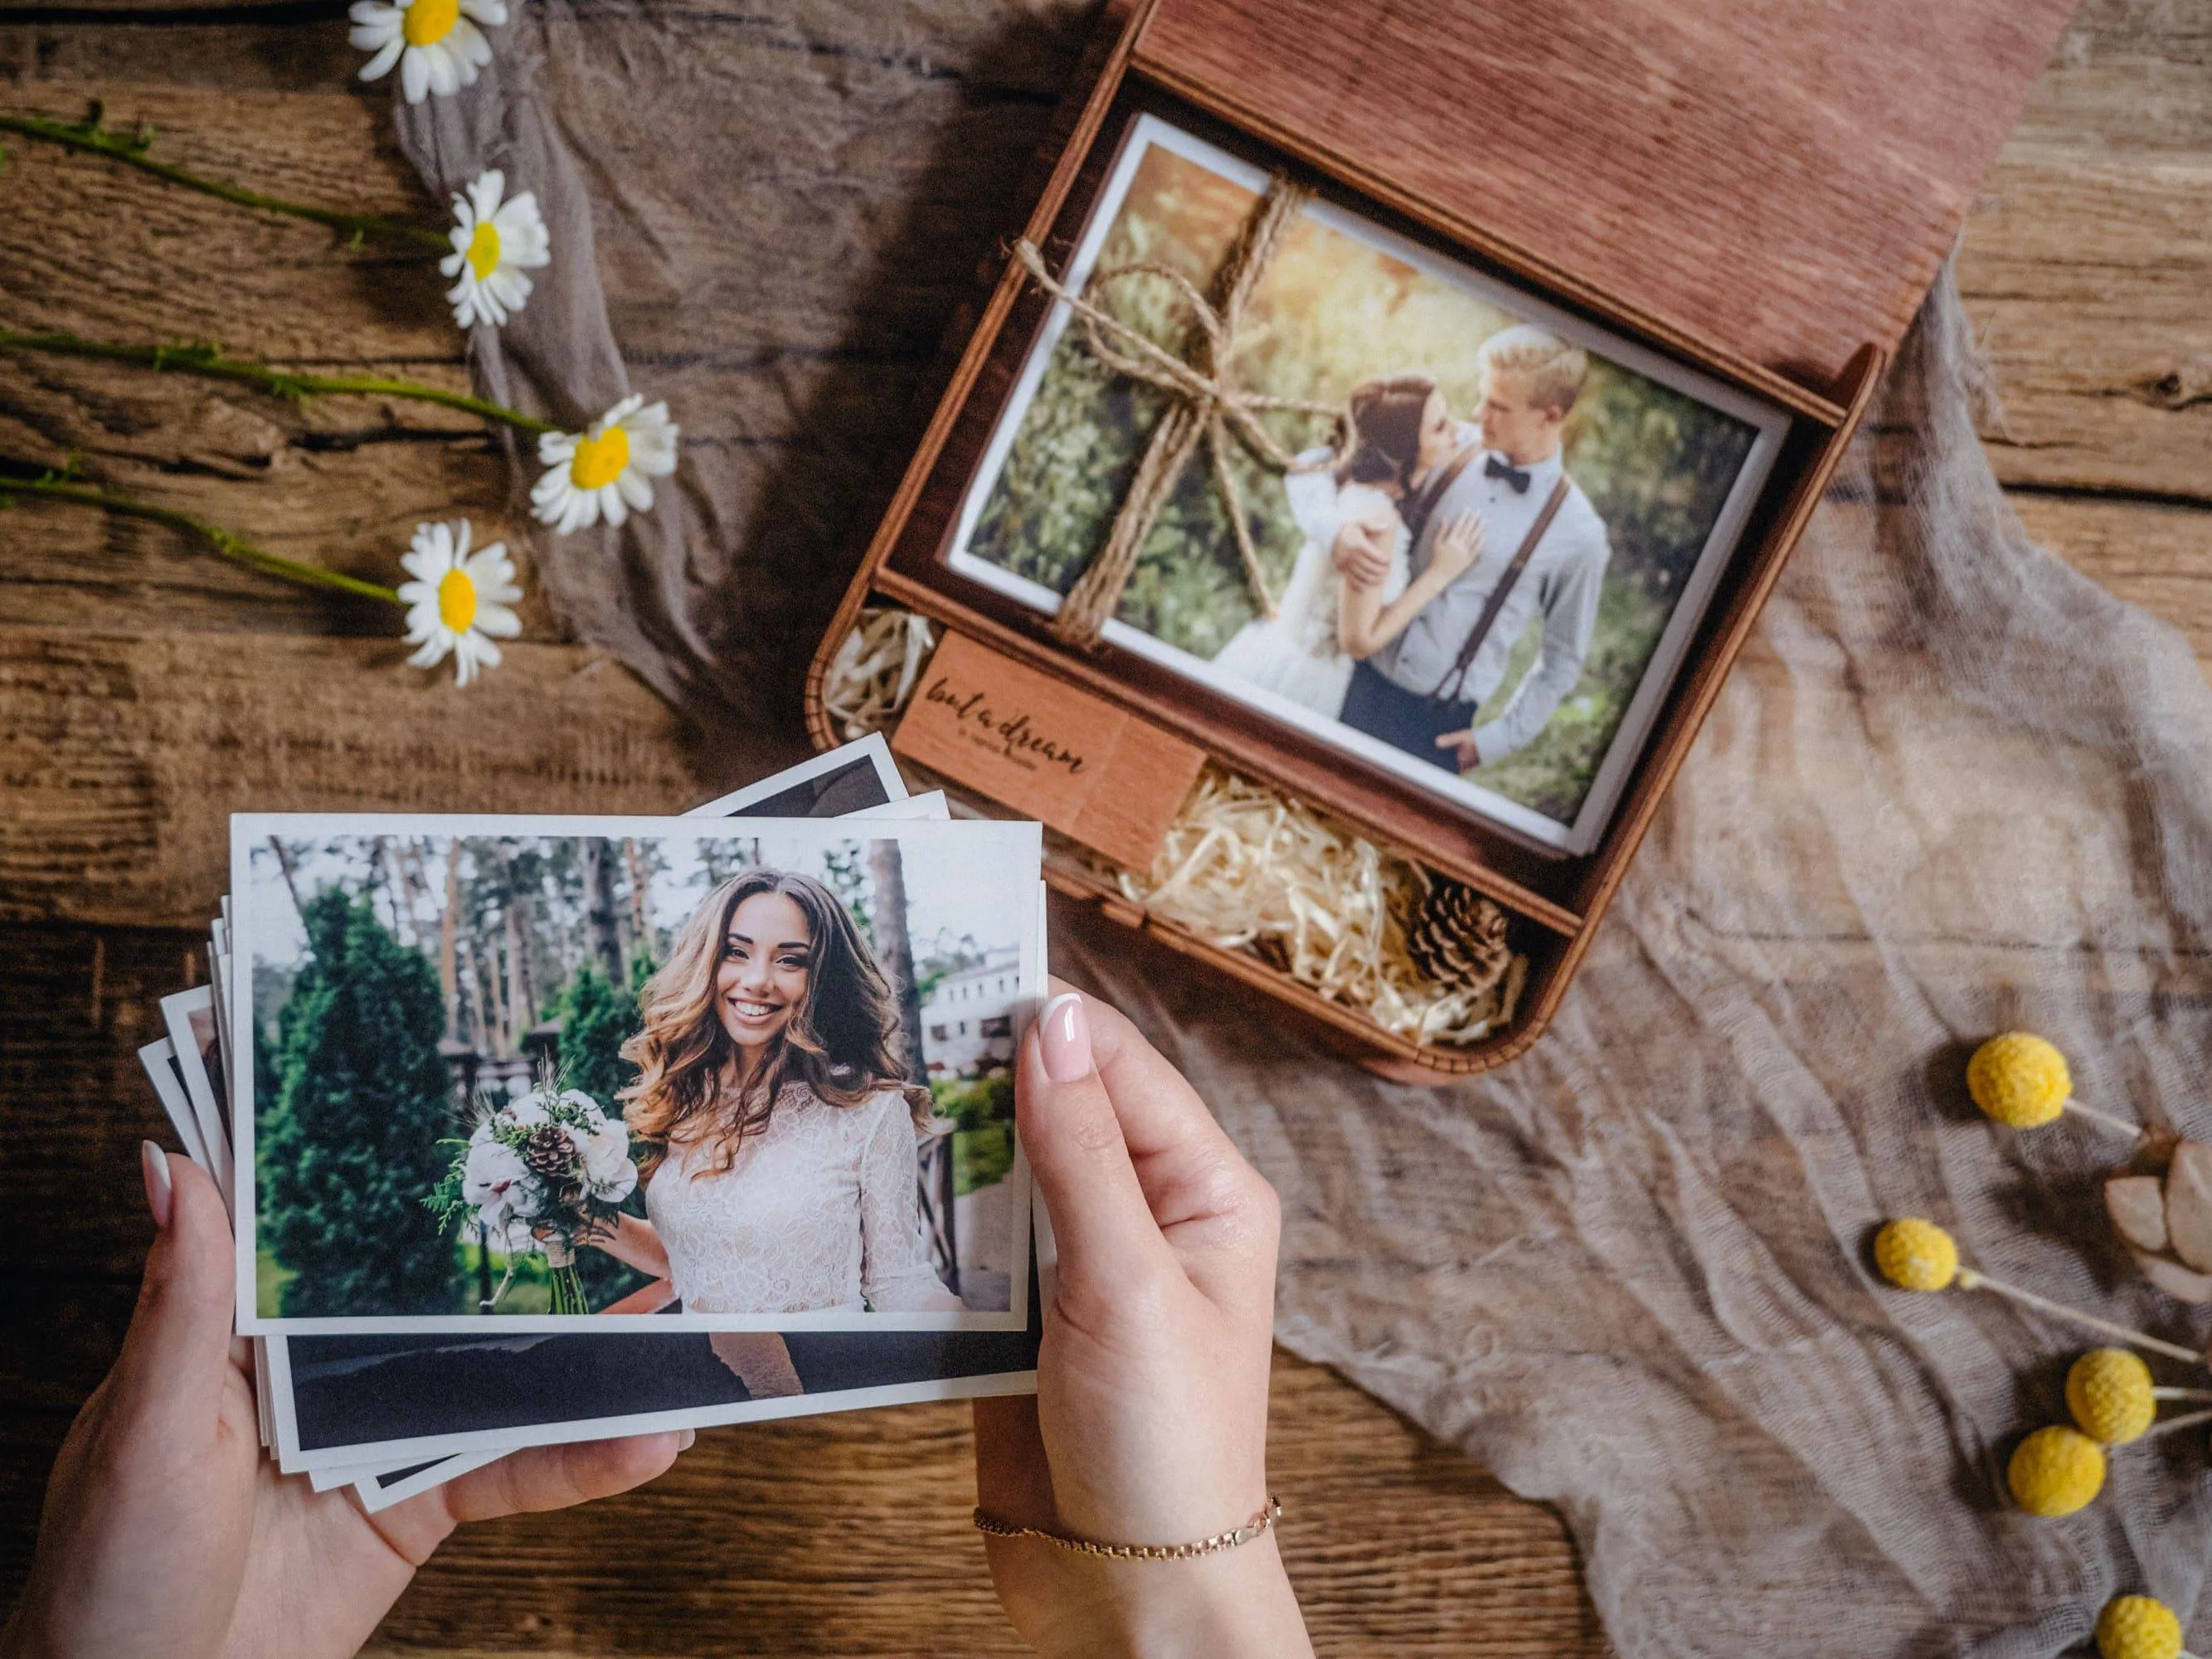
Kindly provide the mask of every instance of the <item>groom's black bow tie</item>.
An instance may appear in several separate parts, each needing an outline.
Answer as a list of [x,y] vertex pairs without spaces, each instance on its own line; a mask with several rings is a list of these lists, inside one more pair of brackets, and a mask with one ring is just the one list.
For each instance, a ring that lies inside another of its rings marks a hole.
[[1514,467],[1493,453],[1486,457],[1485,475],[1490,478],[1504,480],[1516,495],[1525,495],[1530,487],[1531,475],[1528,471]]

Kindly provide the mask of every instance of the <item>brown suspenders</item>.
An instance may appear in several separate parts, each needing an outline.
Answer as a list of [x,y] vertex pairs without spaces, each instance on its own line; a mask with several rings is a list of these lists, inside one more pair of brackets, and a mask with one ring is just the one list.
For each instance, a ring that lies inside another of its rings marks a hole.
[[1535,549],[1565,502],[1570,483],[1562,472],[1486,602],[1480,617],[1461,649],[1455,662],[1430,695],[1431,702],[1457,702],[1464,692],[1465,678]]

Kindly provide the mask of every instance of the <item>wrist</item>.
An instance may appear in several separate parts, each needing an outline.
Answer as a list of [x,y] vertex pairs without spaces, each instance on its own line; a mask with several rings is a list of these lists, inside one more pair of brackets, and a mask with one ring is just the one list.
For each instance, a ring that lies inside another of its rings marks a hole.
[[1071,1560],[1064,1594],[1054,1596],[1060,1618],[1031,1638],[1046,1659],[1291,1659],[1312,1652],[1299,1610],[1272,1534],[1236,1550],[1193,1559],[1165,1561]]

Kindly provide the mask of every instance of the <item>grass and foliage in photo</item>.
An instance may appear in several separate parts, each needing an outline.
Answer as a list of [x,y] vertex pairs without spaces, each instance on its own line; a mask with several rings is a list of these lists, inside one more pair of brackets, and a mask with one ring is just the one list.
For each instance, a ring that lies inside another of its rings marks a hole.
[[[1619,366],[1593,356],[1589,383],[1566,430],[1565,465],[1607,525],[1613,550],[1595,639],[1580,681],[1546,731],[1522,751],[1475,775],[1484,787],[1555,818],[1571,819],[1624,714],[1755,434],[1750,426]],[[1452,411],[1464,418],[1476,405],[1481,342],[1517,318],[1310,217],[1295,226],[1255,289],[1234,367],[1241,385],[1272,395],[1341,405],[1354,386],[1377,374],[1414,369],[1435,379]],[[981,512],[969,551],[1064,595],[1103,543],[1166,398],[1103,368],[1073,327],[1057,342],[1015,441]],[[1254,614],[1223,500],[1205,465],[1188,465],[1143,547],[1117,619],[1209,660]],[[1206,290],[1255,204],[1252,193],[1158,146],[1144,157],[1100,254],[1098,270],[1144,261],[1173,269]],[[1231,461],[1270,589],[1282,592],[1300,544],[1279,477],[1238,445]],[[1093,302],[1188,359],[1199,338],[1187,305],[1167,282],[1139,275],[1091,291]],[[1285,449],[1296,453],[1328,441],[1328,422],[1290,413],[1262,417]],[[1501,707],[1535,654],[1533,629],[1492,703]]]
[[976,1079],[935,1079],[930,1085],[936,1112],[956,1121],[954,1146],[956,1195],[964,1195],[1004,1181],[1012,1168],[1014,1148],[1014,1086],[1012,1076],[1002,1070],[994,1075]]

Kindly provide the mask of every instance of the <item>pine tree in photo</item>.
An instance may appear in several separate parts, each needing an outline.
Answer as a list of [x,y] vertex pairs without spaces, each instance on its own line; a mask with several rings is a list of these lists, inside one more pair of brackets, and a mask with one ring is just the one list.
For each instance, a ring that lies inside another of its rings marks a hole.
[[296,1316],[453,1313],[466,1309],[456,1252],[440,1220],[422,1202],[447,1172],[457,1127],[448,1075],[437,1046],[446,1022],[438,970],[421,951],[402,946],[365,903],[331,887],[301,906],[309,950],[278,1018],[272,1094],[258,1110],[258,1235],[280,1269],[290,1273],[274,1312]]

